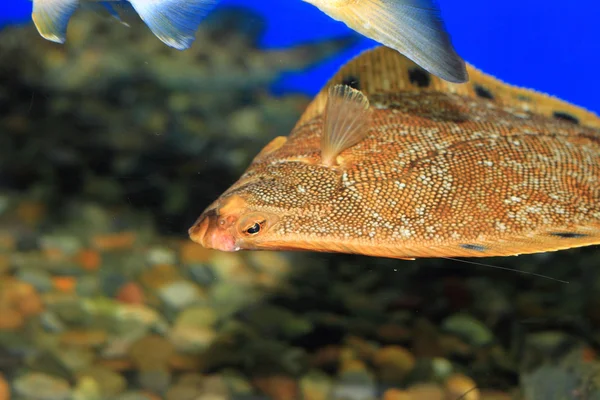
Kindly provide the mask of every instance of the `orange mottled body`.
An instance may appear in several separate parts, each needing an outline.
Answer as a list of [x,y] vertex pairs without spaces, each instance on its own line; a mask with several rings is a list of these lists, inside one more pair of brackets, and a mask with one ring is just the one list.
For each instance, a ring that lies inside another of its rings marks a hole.
[[325,88],[314,100],[287,139],[277,138],[258,155],[243,176],[208,209],[190,231],[191,238],[205,246],[226,250],[249,249],[291,249],[354,253],[397,258],[513,255],[549,251],[600,243],[600,120],[593,114],[553,98],[526,90],[513,88],[470,68],[471,83],[463,85],[452,84],[431,76],[392,50],[380,48],[364,54],[343,67],[327,86],[351,81],[368,98],[371,108],[369,125],[362,140],[339,153],[336,165],[322,164],[321,138],[324,133]]

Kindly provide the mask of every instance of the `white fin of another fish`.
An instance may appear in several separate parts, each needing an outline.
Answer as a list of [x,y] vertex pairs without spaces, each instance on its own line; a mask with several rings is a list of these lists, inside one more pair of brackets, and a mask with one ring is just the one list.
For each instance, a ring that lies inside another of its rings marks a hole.
[[53,42],[60,43],[64,43],[66,39],[66,32],[68,23],[70,18],[79,5],[79,0],[34,0],[33,4],[32,19],[40,35],[44,38]]
[[199,24],[218,2],[218,0],[128,0],[139,15],[157,37],[167,45],[179,50],[183,50],[189,48],[194,40]]
[[314,5],[334,19],[341,21],[354,30],[388,47],[395,49],[431,73],[449,82],[462,83],[468,81],[468,76],[464,60],[457,54],[446,31],[437,6],[435,0],[303,0]]
[[328,97],[324,120],[325,125],[321,139],[321,155],[322,163],[326,166],[332,166],[337,164],[337,158],[340,153],[358,143],[367,135],[370,121],[370,106],[369,101],[363,93],[346,85],[335,85],[330,88],[328,92]]
[[[190,47],[194,40],[199,25],[206,15],[212,10],[219,0],[127,0],[154,34],[167,45],[179,50],[184,50]],[[33,7],[32,18],[40,35],[46,39],[59,43],[65,43],[67,26],[70,18],[81,2],[89,3],[94,0],[33,0]],[[109,0],[98,2],[106,6],[111,15],[126,25],[121,19],[118,13],[112,8],[111,3],[119,3],[115,0]]]

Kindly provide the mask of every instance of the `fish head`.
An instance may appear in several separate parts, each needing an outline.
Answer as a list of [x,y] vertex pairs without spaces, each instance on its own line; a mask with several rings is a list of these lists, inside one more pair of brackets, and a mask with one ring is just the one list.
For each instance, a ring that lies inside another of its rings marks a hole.
[[246,199],[253,194],[240,193],[227,196],[222,196],[205,210],[189,230],[190,238],[204,247],[225,251],[236,251],[242,249],[251,249],[259,247],[261,238],[268,237],[269,231],[279,220],[279,215],[263,210],[259,207],[251,207]]
[[[265,150],[258,155],[241,178],[205,210],[189,230],[190,239],[204,247],[225,251],[250,250],[303,250],[311,247],[312,237],[309,227],[320,226],[320,222],[331,213],[331,200],[335,196],[336,188],[340,179],[336,172],[319,164],[318,149],[319,142],[315,136],[314,151],[300,157],[293,150],[295,144],[265,156]],[[265,149],[269,150],[269,146],[274,147],[271,142]]]

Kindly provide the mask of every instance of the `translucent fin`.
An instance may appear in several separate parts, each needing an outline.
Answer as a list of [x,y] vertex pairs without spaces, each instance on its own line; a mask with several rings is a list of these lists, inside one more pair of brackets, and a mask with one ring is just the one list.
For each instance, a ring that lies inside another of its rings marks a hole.
[[464,60],[457,54],[441,19],[439,9],[434,0],[305,0],[317,7],[334,19],[342,21],[352,29],[388,47],[392,48],[405,55],[426,70],[435,75],[450,82],[462,83],[468,81],[468,76]]
[[141,18],[158,38],[167,45],[179,50],[184,50],[190,47],[195,38],[196,31],[201,21],[212,8],[217,4],[218,0],[128,0],[132,5]]
[[338,155],[346,149],[358,143],[367,135],[370,112],[368,99],[361,92],[346,85],[335,85],[330,88],[328,94],[328,99],[325,117],[323,134],[321,140],[321,149],[322,161],[324,165],[329,166],[336,164],[336,159]]
[[110,16],[118,21],[118,22],[127,27],[130,27],[129,23],[123,19],[123,18],[121,14],[117,8],[115,8],[115,5],[111,4],[108,2],[102,2],[101,4],[104,8],[110,15]]
[[64,43],[66,39],[66,31],[70,18],[79,5],[79,0],[34,0],[33,4],[32,19],[40,35],[44,38],[53,42],[60,43]]

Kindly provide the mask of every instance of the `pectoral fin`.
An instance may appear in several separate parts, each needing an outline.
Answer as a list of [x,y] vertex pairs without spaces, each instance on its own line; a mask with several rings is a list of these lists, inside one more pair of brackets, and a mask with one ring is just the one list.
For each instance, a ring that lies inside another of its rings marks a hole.
[[327,166],[335,165],[337,156],[345,150],[361,141],[367,134],[369,126],[370,116],[369,102],[366,96],[361,92],[346,85],[336,85],[329,88],[327,104],[325,112],[323,133],[321,139],[321,153],[322,163]]
[[439,9],[434,0],[304,0],[316,6],[331,17],[344,23],[356,31],[386,46],[397,50],[434,75],[451,82],[462,83],[468,80],[465,62],[455,51],[441,19]]
[[129,1],[141,18],[158,38],[167,45],[179,50],[184,50],[190,47],[195,38],[196,32],[201,21],[212,8],[217,4],[218,0],[129,0]]
[[44,38],[53,42],[60,43],[64,43],[66,39],[66,32],[68,23],[70,18],[79,5],[79,0],[34,0],[33,4],[32,19],[40,35]]

